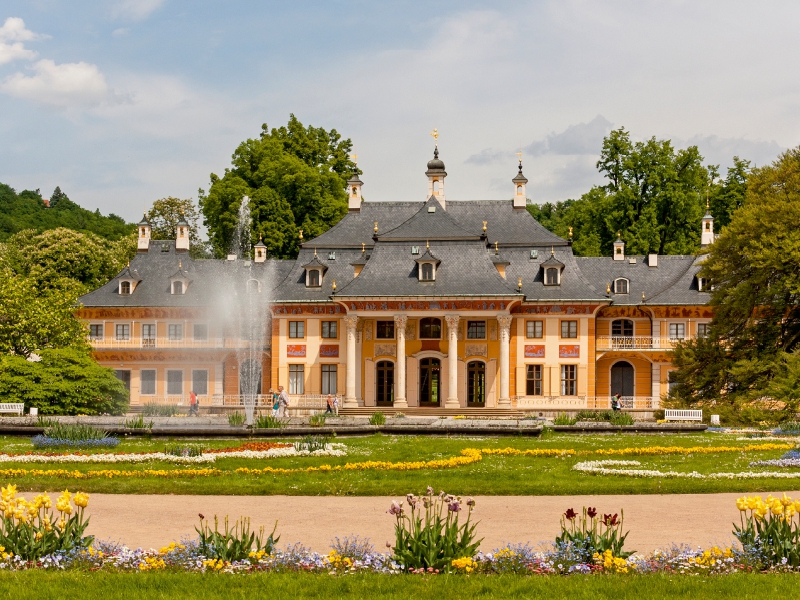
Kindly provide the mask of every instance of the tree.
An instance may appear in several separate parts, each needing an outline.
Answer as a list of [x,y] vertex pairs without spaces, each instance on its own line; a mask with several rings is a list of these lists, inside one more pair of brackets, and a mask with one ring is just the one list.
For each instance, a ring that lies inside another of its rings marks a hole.
[[19,402],[39,409],[40,414],[124,414],[128,403],[128,392],[124,384],[116,378],[112,370],[98,365],[92,358],[87,349],[43,349],[37,360],[27,360],[24,356],[8,355],[0,357],[0,396],[7,402]]
[[69,199],[67,195],[63,193],[59,186],[56,186],[51,196],[49,203],[49,208],[54,208],[59,205],[64,206],[68,202],[74,205]]
[[173,197],[168,197],[154,201],[150,210],[145,215],[151,226],[151,237],[155,240],[176,240],[177,223],[183,218],[189,225],[190,255],[194,258],[207,258],[209,253],[207,246],[200,236],[199,229],[200,214],[191,199],[181,199]]
[[743,190],[750,164],[736,157],[725,181],[714,183],[718,167],[702,165],[703,159],[694,145],[682,151],[674,149],[669,140],[658,140],[654,137],[644,142],[632,142],[627,131],[621,128],[612,132],[605,138],[597,167],[607,180],[606,185],[594,187],[579,199],[540,206],[529,205],[528,209],[546,228],[565,238],[571,226],[573,232],[573,252],[582,256],[610,255],[618,231],[626,243],[626,252],[632,254],[692,254],[700,248],[700,221],[705,209],[706,196],[710,199],[711,213],[715,218],[715,229],[719,230],[730,221],[730,216],[744,201]]
[[216,256],[223,256],[230,251],[242,198],[248,196],[250,201],[252,243],[256,243],[261,235],[272,257],[292,258],[298,253],[298,230],[303,229],[306,240],[318,236],[339,221],[347,211],[346,180],[358,169],[348,156],[353,146],[349,139],[342,139],[337,130],[303,126],[292,114],[286,127],[269,129],[265,123],[258,139],[249,139],[240,144],[233,155],[232,166],[221,178],[212,173],[209,193],[199,190],[199,202]]
[[770,166],[754,169],[747,179],[744,204],[734,212],[731,221],[710,249],[701,273],[713,287],[711,305],[715,308],[708,338],[687,341],[676,348],[673,361],[676,366],[674,399],[690,402],[706,402],[723,398],[727,403],[745,402],[770,396],[791,412],[797,409],[796,382],[800,368],[795,352],[800,351],[800,147],[785,152]]

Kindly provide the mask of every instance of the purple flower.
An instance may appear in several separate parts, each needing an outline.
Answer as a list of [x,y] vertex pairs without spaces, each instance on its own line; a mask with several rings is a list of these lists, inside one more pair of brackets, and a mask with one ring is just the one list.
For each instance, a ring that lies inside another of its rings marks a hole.
[[459,512],[461,509],[460,502],[456,501],[455,501],[448,503],[448,510],[451,512]]
[[469,497],[466,502],[467,505],[471,507],[474,507],[476,503],[474,499],[471,497]]
[[596,508],[590,507],[587,510],[587,514],[590,518],[594,519],[597,514],[597,512]]
[[397,503],[396,501],[392,501],[390,508],[387,512],[392,515],[402,515],[403,513],[402,505]]
[[434,490],[432,486],[427,486],[426,493],[427,495],[431,496],[434,494]]
[[569,508],[564,514],[565,518],[569,520],[573,520],[575,519],[577,515],[575,511],[571,508]]

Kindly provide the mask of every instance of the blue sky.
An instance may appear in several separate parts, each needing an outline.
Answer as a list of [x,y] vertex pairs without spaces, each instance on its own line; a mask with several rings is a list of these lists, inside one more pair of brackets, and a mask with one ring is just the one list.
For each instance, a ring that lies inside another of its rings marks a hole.
[[523,151],[530,198],[540,202],[576,197],[600,180],[594,167],[603,137],[612,127],[625,126],[635,138],[671,138],[678,147],[696,143],[709,163],[728,166],[734,153],[764,165],[785,149],[800,144],[800,36],[796,35],[800,6],[797,2],[610,1],[378,2],[341,1],[292,3],[287,2],[139,0],[84,1],[6,0],[0,6],[0,180],[20,190],[40,188],[46,197],[57,184],[78,203],[133,220],[155,199],[167,196],[196,197],[197,187],[208,187],[209,172],[223,173],[238,142],[259,134],[261,124],[280,125],[294,112],[303,123],[335,129],[355,142],[367,200],[423,200],[426,190],[424,169],[432,151],[431,128],[439,128],[441,157],[448,167],[447,196],[456,199],[511,198],[517,150]]

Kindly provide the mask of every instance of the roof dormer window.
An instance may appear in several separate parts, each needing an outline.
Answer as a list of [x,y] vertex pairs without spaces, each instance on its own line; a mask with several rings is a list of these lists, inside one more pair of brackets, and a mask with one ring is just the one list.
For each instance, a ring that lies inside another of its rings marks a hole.
[[118,295],[131,295],[135,289],[137,284],[141,281],[137,271],[131,269],[129,264],[119,275]]
[[614,283],[614,290],[616,294],[629,294],[629,280],[622,278],[617,278]]
[[260,282],[255,279],[250,279],[247,284],[247,288],[249,293],[260,293],[261,289]]
[[180,280],[172,282],[172,295],[182,295],[185,293],[185,289],[184,282]]
[[435,265],[432,263],[420,263],[420,275],[419,279],[422,281],[434,281],[435,277]]
[[124,281],[120,282],[120,289],[119,291],[120,295],[130,295],[131,293],[132,288],[131,283],[130,281]]
[[321,287],[321,269],[308,269],[306,273],[306,287]]
[[545,285],[549,285],[554,286],[560,284],[560,273],[558,267],[550,267],[545,269]]
[[418,264],[418,277],[419,281],[435,281],[437,267],[441,261],[432,254],[429,244],[426,244],[426,252],[414,261]]

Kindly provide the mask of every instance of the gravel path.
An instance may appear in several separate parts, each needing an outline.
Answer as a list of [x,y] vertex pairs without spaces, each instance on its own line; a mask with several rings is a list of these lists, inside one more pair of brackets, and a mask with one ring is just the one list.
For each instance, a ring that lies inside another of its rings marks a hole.
[[[237,496],[197,496],[92,494],[87,512],[92,516],[89,531],[100,539],[118,540],[131,547],[157,548],[184,537],[194,537],[199,512],[208,517],[229,515],[233,520],[241,515],[250,516],[254,526],[265,525],[270,531],[277,518],[281,545],[298,541],[320,552],[328,552],[331,538],[357,534],[370,539],[380,551],[393,537],[394,518],[387,514],[392,497]],[[631,530],[626,546],[642,552],[670,546],[674,543],[687,543],[691,545],[731,544],[732,523],[740,521],[734,500],[742,494],[719,494],[594,496],[500,496],[478,497],[474,518],[480,522],[476,532],[485,539],[480,547],[486,552],[506,542],[537,542],[554,539],[559,531],[560,516],[569,507],[579,510],[583,506],[595,506],[599,512],[617,512],[622,507],[625,512],[625,529]],[[786,491],[789,496],[800,497],[800,491]]]

